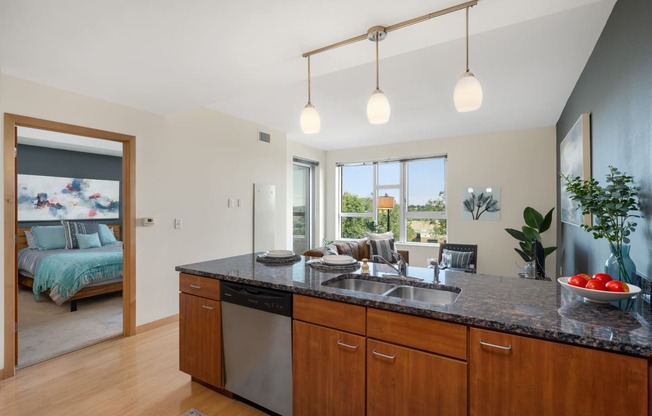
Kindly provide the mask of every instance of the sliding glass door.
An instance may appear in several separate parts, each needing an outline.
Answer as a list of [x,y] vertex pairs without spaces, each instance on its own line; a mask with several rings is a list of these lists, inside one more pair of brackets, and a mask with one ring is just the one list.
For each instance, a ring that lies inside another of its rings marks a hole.
[[301,254],[314,246],[314,176],[315,164],[302,161],[295,160],[293,166],[293,252]]

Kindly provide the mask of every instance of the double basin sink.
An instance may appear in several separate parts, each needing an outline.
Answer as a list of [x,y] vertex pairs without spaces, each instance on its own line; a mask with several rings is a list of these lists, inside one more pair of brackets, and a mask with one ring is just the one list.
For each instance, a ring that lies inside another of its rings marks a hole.
[[410,285],[411,282],[407,281],[398,283],[374,280],[370,280],[367,276],[359,275],[344,275],[334,279],[325,282],[321,285],[333,288],[373,294],[398,298],[406,300],[417,301],[440,305],[444,305],[454,303],[461,291],[459,288],[447,286],[425,287]]

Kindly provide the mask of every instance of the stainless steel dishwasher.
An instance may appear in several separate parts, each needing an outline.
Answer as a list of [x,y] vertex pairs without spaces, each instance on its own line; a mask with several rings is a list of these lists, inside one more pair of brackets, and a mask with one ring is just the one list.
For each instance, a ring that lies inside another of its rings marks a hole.
[[275,290],[236,283],[222,281],[221,291],[222,309],[222,322],[225,368],[225,389],[252,402],[281,415],[288,416],[292,414],[292,294]]

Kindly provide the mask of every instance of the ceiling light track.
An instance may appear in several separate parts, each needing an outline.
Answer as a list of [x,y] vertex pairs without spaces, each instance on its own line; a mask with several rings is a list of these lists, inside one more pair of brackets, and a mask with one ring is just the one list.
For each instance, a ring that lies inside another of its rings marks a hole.
[[[479,0],[472,0],[424,15],[384,27],[386,33],[419,23],[425,21],[461,10],[477,5]],[[369,40],[369,30],[366,33],[338,42],[301,54],[304,58],[354,43],[364,40]]]
[[303,133],[308,134],[319,133],[321,125],[320,116],[311,101],[310,56],[364,40],[369,40],[375,42],[376,62],[376,85],[367,105],[367,113],[368,121],[372,124],[383,124],[388,122],[390,114],[390,103],[379,86],[379,42],[387,37],[388,32],[396,30],[464,9],[466,10],[466,69],[457,84],[454,93],[455,106],[458,112],[472,111],[480,107],[482,100],[482,90],[479,83],[469,68],[468,41],[469,37],[468,28],[468,16],[469,8],[477,5],[479,0],[472,0],[424,15],[397,23],[390,26],[375,26],[368,29],[367,33],[322,47],[302,54],[302,57],[308,58],[308,101],[301,115],[300,123]]

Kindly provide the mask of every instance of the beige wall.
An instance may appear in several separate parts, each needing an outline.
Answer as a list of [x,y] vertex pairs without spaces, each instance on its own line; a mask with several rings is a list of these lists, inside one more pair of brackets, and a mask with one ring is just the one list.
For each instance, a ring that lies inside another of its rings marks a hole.
[[[505,232],[504,228],[520,228],[523,224],[522,213],[525,206],[531,206],[543,213],[556,206],[556,184],[555,127],[431,140],[328,152],[326,187],[327,195],[332,194],[336,184],[335,163],[342,162],[379,160],[390,158],[448,154],[447,168],[448,221],[449,227],[448,242],[478,244],[479,272],[503,276],[516,276],[524,261],[512,249],[517,246],[516,241]],[[501,186],[501,217],[499,221],[471,221],[462,219],[462,191],[470,186]],[[424,266],[427,258],[435,256],[438,249],[433,245],[407,245],[403,247],[409,250],[411,265]],[[336,226],[336,198],[326,198],[326,238],[334,239]],[[551,229],[543,235],[544,246],[554,245],[556,240],[556,230]],[[555,264],[554,255],[547,258],[547,273],[554,276]]]
[[[156,225],[136,228],[137,246],[137,325],[178,313],[178,285],[176,265],[251,252],[253,244],[252,231],[253,183],[275,184],[277,213],[285,212],[287,196],[287,143],[285,134],[209,110],[197,110],[167,118],[0,74],[0,111],[117,132],[136,136],[136,213],[138,218],[151,216],[156,218]],[[276,227],[276,246],[282,247],[286,245],[287,216],[279,213]],[[271,144],[261,143],[257,140],[259,128],[271,134]],[[227,198],[241,198],[242,208],[227,208]],[[183,218],[183,228],[177,231],[173,228],[173,218]],[[3,356],[4,339],[0,330],[0,361]],[[0,322],[4,322],[4,306],[0,311]],[[0,285],[0,299],[4,299],[3,289]]]

